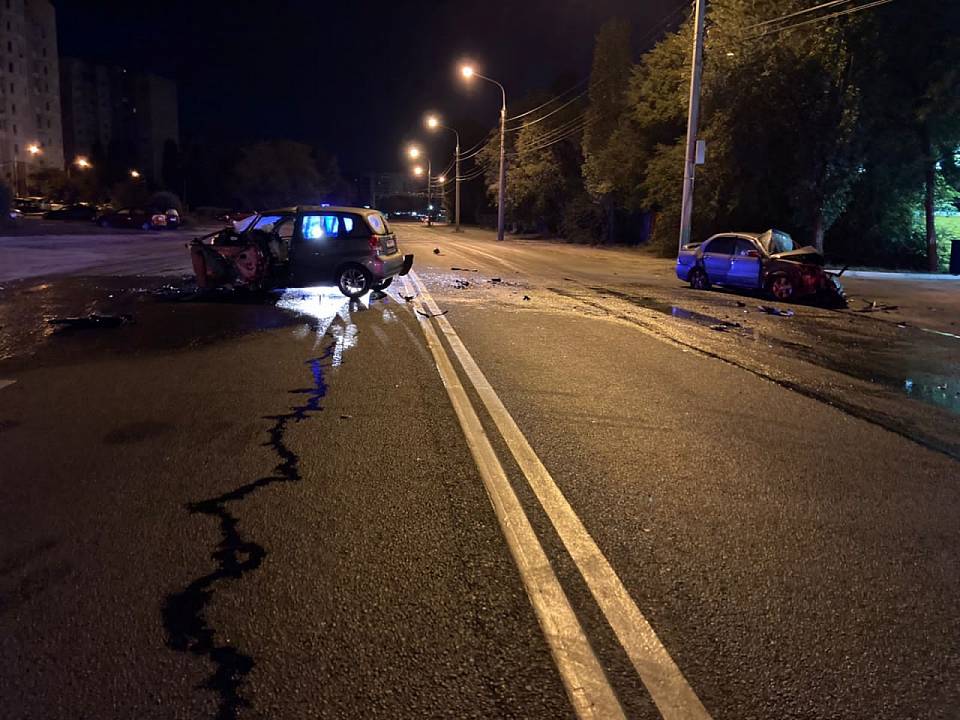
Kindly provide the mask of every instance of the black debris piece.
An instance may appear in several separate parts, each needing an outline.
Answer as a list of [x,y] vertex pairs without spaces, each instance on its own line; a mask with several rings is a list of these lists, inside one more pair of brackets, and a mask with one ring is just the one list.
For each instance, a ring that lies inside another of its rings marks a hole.
[[440,255],[441,253],[440,249],[439,248],[435,248],[434,247],[433,252],[436,255]]
[[428,318],[437,317],[447,314],[447,310],[442,311],[438,313],[434,314],[427,313],[417,309],[417,313],[424,317]]
[[451,267],[452,272],[453,271],[468,272],[475,272],[473,273],[479,272],[478,269],[465,268],[461,267]]
[[470,286],[470,282],[464,280],[458,279],[454,281],[454,287],[457,289],[464,289]]
[[746,307],[746,303],[745,303],[741,301],[736,301],[736,306],[741,308]]
[[347,420],[352,419],[353,416],[348,414],[341,414],[340,417],[341,420]]
[[523,298],[524,301],[530,301],[531,299],[528,295],[524,295]]
[[759,305],[757,309],[770,315],[786,317],[793,317],[795,313],[792,309],[782,309],[771,306]]
[[93,313],[86,316],[71,316],[54,318],[48,319],[48,324],[52,325],[65,329],[80,329],[111,328],[135,323],[134,316],[129,314],[111,315],[105,315],[97,313]]
[[502,279],[498,277],[494,277],[496,278],[491,278],[490,282],[493,283],[498,283],[502,282]]
[[404,295],[402,296],[404,300],[404,301],[408,303],[412,301],[415,297],[416,296],[408,296]]

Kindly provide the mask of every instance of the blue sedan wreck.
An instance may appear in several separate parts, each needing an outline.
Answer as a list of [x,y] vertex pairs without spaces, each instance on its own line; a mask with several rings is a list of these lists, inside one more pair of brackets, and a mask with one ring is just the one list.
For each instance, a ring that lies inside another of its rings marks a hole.
[[719,233],[700,243],[693,243],[683,246],[677,257],[676,276],[696,289],[708,290],[713,284],[757,291],[764,291],[777,300],[782,301],[811,297],[829,305],[846,306],[844,291],[838,279],[841,274],[825,270],[823,256],[812,246],[798,247],[788,233],[772,229],[762,233],[742,232]]

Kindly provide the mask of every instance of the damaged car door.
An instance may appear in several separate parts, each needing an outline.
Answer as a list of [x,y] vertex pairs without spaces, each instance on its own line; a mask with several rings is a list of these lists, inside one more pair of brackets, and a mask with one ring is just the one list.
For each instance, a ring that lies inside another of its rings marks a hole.
[[761,285],[761,275],[762,257],[760,248],[751,240],[739,236],[735,242],[735,249],[730,263],[730,267],[727,278],[726,284],[749,289],[759,289]]
[[303,214],[299,219],[293,234],[290,260],[291,276],[300,285],[324,284],[331,280],[335,268],[339,263],[338,254],[342,252],[342,243],[339,242],[343,231],[341,217],[335,213],[312,212]]

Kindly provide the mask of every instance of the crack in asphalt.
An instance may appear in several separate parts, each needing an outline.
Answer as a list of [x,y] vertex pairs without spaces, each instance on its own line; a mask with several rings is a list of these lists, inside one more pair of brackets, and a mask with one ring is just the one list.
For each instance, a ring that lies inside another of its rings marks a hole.
[[251,707],[251,703],[242,693],[245,679],[255,665],[253,657],[230,645],[228,639],[218,640],[218,631],[207,622],[205,612],[218,585],[224,580],[237,580],[260,566],[267,555],[266,549],[255,541],[245,538],[239,527],[239,518],[229,510],[229,504],[242,501],[259,490],[277,483],[300,481],[299,456],[286,445],[286,432],[290,424],[304,421],[321,408],[320,403],[328,388],[323,374],[325,361],[331,358],[337,344],[331,344],[320,356],[307,361],[313,380],[312,387],[294,390],[290,393],[306,395],[306,403],[290,408],[288,412],[262,418],[275,421],[268,431],[268,440],[262,445],[272,448],[279,459],[273,474],[262,477],[215,497],[185,504],[189,513],[205,515],[218,521],[221,537],[210,557],[216,561],[216,569],[193,580],[182,590],[167,597],[162,610],[163,623],[168,636],[167,645],[174,650],[208,658],[216,669],[203,686],[219,695],[217,720],[231,720],[237,717],[241,708]]

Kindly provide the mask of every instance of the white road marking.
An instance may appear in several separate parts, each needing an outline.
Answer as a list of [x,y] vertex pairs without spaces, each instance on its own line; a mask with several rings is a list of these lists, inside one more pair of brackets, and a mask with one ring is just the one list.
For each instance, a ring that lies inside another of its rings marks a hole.
[[526,274],[526,271],[516,265],[493,254],[486,252],[475,247],[448,240],[445,242],[452,247],[468,254],[473,253],[483,256],[519,274]]
[[0,390],[12,385],[16,382],[16,380],[0,379]]
[[[625,718],[623,711],[585,634],[516,495],[471,403],[429,319],[415,312],[480,474],[511,554],[517,567],[574,709],[579,718],[601,720]],[[406,278],[402,278],[408,295],[414,294]]]
[[[445,316],[437,316],[437,323],[544,509],[610,625],[662,715],[667,720],[708,720],[710,716],[657,636],[655,632],[627,591],[621,580],[586,529],[454,330]],[[413,271],[411,277],[430,312],[435,315],[440,311],[431,295]]]

